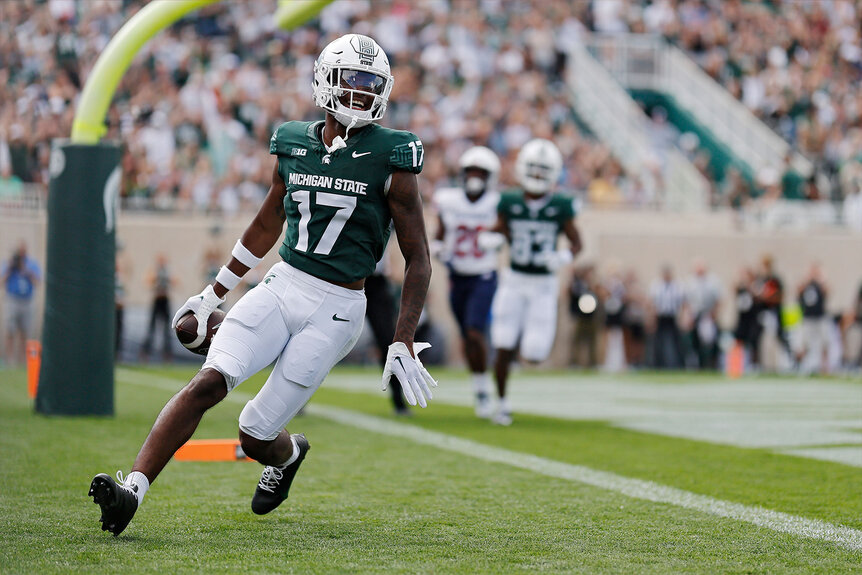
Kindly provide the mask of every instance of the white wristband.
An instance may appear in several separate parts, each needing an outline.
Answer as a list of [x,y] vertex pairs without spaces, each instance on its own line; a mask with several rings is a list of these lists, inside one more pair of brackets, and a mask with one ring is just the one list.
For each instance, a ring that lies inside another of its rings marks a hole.
[[216,276],[215,280],[223,286],[229,291],[235,288],[241,282],[241,277],[235,274],[225,266],[222,266]]
[[232,251],[232,256],[238,260],[241,263],[250,269],[254,268],[261,262],[263,258],[258,257],[253,254],[242,244],[241,240],[238,239]]

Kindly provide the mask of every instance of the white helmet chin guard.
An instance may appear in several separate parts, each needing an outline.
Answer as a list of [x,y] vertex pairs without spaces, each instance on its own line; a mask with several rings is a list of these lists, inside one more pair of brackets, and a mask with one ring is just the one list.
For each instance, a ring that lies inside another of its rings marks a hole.
[[[500,162],[496,154],[489,148],[482,146],[475,146],[468,149],[461,155],[459,163],[462,172],[462,176],[467,176],[463,173],[469,168],[477,168],[489,173],[485,182],[478,178],[465,178],[465,190],[468,195],[476,197],[488,189],[496,189],[498,176],[501,166]],[[479,182],[472,181],[478,179]]]
[[558,181],[562,170],[563,161],[562,156],[555,144],[547,139],[533,139],[526,143],[520,151],[515,163],[515,172],[519,182],[526,192],[533,194],[547,194],[552,190]]
[[339,123],[349,128],[360,127],[381,119],[385,113],[394,81],[387,56],[380,46],[372,38],[357,34],[347,34],[335,40],[324,48],[314,65],[313,92],[315,104],[333,115]]

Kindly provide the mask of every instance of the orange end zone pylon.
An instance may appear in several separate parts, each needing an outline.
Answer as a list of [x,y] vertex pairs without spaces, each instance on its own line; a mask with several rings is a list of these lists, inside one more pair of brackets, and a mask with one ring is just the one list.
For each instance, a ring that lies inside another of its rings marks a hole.
[[227,439],[213,439],[211,440],[190,440],[179,449],[175,454],[175,459],[182,461],[236,461],[240,460],[249,461],[252,460],[246,456],[241,447],[238,439],[229,440]]
[[728,352],[726,368],[726,374],[731,379],[738,379],[743,375],[745,367],[745,355],[743,346],[739,343],[735,342]]
[[28,384],[28,397],[34,400],[37,394],[40,368],[41,362],[41,343],[37,340],[26,340],[26,360]]

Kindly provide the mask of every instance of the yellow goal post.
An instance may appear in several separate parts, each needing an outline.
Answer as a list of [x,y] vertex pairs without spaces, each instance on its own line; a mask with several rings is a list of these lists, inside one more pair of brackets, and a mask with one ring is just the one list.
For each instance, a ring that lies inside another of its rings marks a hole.
[[[77,144],[97,144],[106,131],[105,118],[118,84],[135,56],[149,39],[187,14],[220,0],[153,0],[134,15],[111,40],[97,61],[84,87],[72,126],[71,142]],[[290,29],[303,24],[318,14],[331,0],[280,0],[275,17],[278,27]]]

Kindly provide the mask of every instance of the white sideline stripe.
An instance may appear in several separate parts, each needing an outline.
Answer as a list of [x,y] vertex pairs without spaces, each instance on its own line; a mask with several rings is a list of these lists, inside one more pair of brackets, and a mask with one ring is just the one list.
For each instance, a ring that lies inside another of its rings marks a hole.
[[776,531],[835,543],[852,550],[862,550],[862,531],[813,519],[804,518],[777,511],[725,501],[648,481],[629,478],[611,473],[491,446],[410,425],[329,406],[308,405],[306,409],[308,413],[365,430],[401,438],[490,462],[509,465],[551,477],[574,481],[623,494],[630,497],[687,508],[722,517],[739,520]]
[[[753,506],[725,501],[648,481],[630,478],[607,472],[496,447],[398,422],[335,407],[310,404],[305,408],[308,413],[350,426],[376,433],[408,439],[415,442],[486,461],[508,465],[551,477],[573,481],[615,492],[634,498],[686,508],[717,516],[741,521],[776,531],[833,543],[854,551],[862,551],[862,531],[848,527]],[[129,383],[177,391],[182,385],[177,380],[126,370],[118,370],[119,378]],[[252,396],[234,391],[225,399],[244,404]]]

